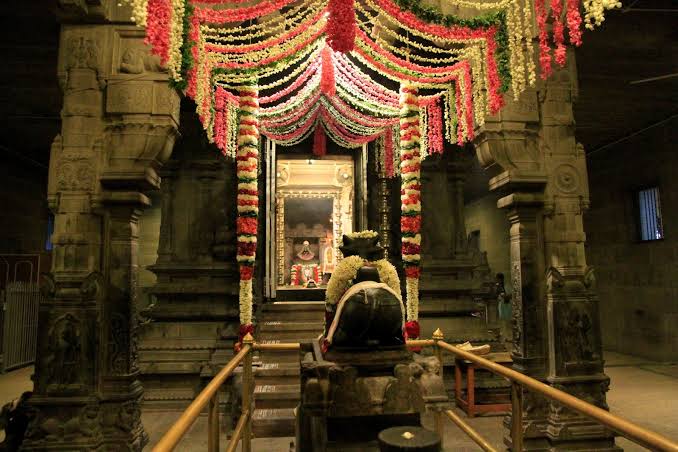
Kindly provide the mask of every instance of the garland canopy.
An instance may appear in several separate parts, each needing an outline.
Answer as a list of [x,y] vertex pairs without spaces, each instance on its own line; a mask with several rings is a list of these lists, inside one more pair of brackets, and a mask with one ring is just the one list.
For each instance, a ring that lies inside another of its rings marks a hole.
[[[260,133],[282,145],[298,144],[315,130],[315,151],[323,153],[325,134],[344,147],[352,148],[377,140],[386,174],[393,175],[398,144],[399,84],[414,84],[419,90],[423,153],[443,152],[442,137],[459,144],[473,138],[473,127],[483,125],[486,113],[496,113],[504,103],[503,94],[510,90],[515,98],[536,80],[532,36],[539,36],[539,62],[543,79],[552,72],[552,60],[562,66],[566,60],[565,27],[571,44],[580,46],[582,21],[589,28],[602,24],[604,10],[620,6],[616,0],[583,0],[584,19],[580,13],[580,0],[476,0],[444,0],[458,15],[445,15],[417,0],[130,0],[136,22],[147,27],[147,40],[168,70],[174,83],[197,102],[197,111],[210,139],[227,155],[234,157],[236,148],[239,86],[257,84],[260,95]],[[551,37],[545,23],[550,19],[553,23]]]
[[[326,136],[347,149],[374,142],[382,175],[389,177],[401,172],[401,211],[402,255],[407,281],[407,335],[418,337],[418,285],[420,273],[421,216],[420,185],[421,160],[431,153],[443,153],[443,139],[460,145],[473,138],[475,127],[482,126],[486,115],[498,112],[508,91],[516,100],[525,89],[536,82],[536,52],[542,79],[549,78],[554,64],[566,65],[565,29],[571,45],[580,46],[583,25],[590,29],[603,23],[605,10],[622,6],[617,0],[520,0],[441,0],[456,15],[444,14],[418,0],[129,0],[136,23],[146,27],[148,44],[168,70],[173,84],[196,102],[198,114],[209,138],[225,155],[236,159],[238,174],[238,260],[240,267],[240,339],[252,331],[252,281],[257,243],[259,193],[257,183],[260,135],[283,145],[295,145],[314,133],[314,154],[325,154]],[[534,36],[538,37],[538,53],[533,47]]]

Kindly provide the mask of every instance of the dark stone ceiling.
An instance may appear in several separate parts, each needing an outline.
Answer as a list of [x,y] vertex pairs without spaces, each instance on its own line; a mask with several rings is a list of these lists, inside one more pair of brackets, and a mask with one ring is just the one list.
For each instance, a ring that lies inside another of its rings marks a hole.
[[[624,10],[609,12],[603,26],[594,32],[585,31],[583,47],[576,50],[580,89],[575,111],[577,137],[589,152],[676,114],[678,109],[678,77],[636,84],[631,81],[678,73],[678,3],[672,0],[626,0]],[[3,162],[8,158],[19,160],[45,172],[48,161],[50,143],[59,130],[61,95],[56,78],[56,68],[59,26],[50,6],[51,1],[4,2],[0,3],[0,48],[2,59],[0,67],[0,120],[5,130],[0,136],[0,155]],[[486,193],[482,171],[473,171],[469,187],[472,195]]]

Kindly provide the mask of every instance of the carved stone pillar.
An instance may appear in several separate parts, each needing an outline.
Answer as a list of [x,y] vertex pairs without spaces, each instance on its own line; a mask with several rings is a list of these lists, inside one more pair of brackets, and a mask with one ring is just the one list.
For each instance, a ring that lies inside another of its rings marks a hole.
[[[29,401],[33,415],[21,450],[141,450],[147,439],[140,421],[140,401],[143,393],[136,365],[136,307],[138,218],[149,199],[142,193],[159,188],[158,170],[171,151],[177,125],[178,95],[167,86],[167,79],[143,47],[143,31],[131,26],[103,24],[102,8],[92,6],[100,25],[62,25],[58,73],[64,93],[61,134],[55,138],[51,151],[48,191],[49,206],[55,214],[54,255],[51,274],[44,279],[45,302],[40,307],[34,395]],[[87,9],[79,19],[87,20]]]
[[[589,205],[588,181],[585,152],[580,144],[576,143],[574,133],[575,123],[572,111],[577,92],[576,73],[573,63],[568,67],[557,72],[540,93],[542,146],[548,181],[545,193],[544,236],[547,323],[548,327],[548,382],[553,386],[607,410],[606,395],[610,379],[604,374],[598,301],[593,270],[587,265],[584,245],[586,240],[582,218]],[[596,450],[619,450],[610,431],[585,417],[564,409],[556,403],[550,403],[547,433],[554,450],[570,450],[577,444]]]
[[[552,79],[523,94],[518,102],[507,99],[507,106],[495,117],[491,117],[480,130],[475,141],[477,155],[482,165],[497,175],[490,180],[490,189],[504,194],[497,206],[506,210],[510,225],[511,280],[513,287],[513,361],[516,369],[606,409],[605,394],[609,380],[603,373],[597,300],[594,293],[592,272],[586,265],[584,246],[585,239],[581,217],[588,204],[587,178],[584,152],[575,142],[572,103],[576,93],[576,75],[571,66],[557,72]],[[524,395],[523,425],[526,450],[568,450],[577,449],[618,450],[610,433],[592,422],[527,391]],[[510,445],[508,429],[505,442]],[[507,429],[511,422],[508,417],[505,422]]]

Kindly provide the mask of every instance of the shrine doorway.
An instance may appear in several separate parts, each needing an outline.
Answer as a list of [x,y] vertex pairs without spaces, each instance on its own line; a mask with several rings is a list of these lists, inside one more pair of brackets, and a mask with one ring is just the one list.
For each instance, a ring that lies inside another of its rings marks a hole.
[[287,298],[284,293],[294,293],[294,299],[303,291],[323,291],[341,255],[338,249],[342,234],[354,231],[354,162],[352,156],[329,156],[321,158],[297,158],[279,158],[271,163],[272,173],[270,190],[276,195],[270,197],[272,204],[269,211],[273,218],[267,226],[273,238],[268,249],[267,274],[270,298]]

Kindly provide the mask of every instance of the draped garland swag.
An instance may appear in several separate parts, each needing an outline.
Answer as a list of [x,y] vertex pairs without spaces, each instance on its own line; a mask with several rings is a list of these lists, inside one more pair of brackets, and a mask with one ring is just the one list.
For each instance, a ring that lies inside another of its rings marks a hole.
[[[444,150],[444,140],[460,145],[474,137],[474,128],[484,125],[485,115],[498,113],[508,92],[517,100],[523,91],[536,82],[537,63],[543,80],[553,72],[553,65],[566,65],[566,36],[572,46],[582,45],[582,26],[591,29],[603,23],[605,11],[622,6],[618,0],[444,0],[450,10],[463,11],[463,15],[446,14],[417,0],[128,0],[136,24],[146,27],[147,42],[169,72],[172,83],[195,101],[197,112],[210,141],[226,156],[236,160],[238,180],[237,257],[240,269],[240,336],[252,331],[252,281],[257,237],[259,136],[263,136],[282,145],[294,145],[313,135],[313,154],[325,155],[327,136],[342,147],[356,148],[372,141],[383,177],[402,176],[401,209],[402,254],[407,284],[407,335],[418,337],[418,284],[420,272],[421,217],[420,184],[421,159]],[[538,49],[534,50],[532,38],[537,37]]]

